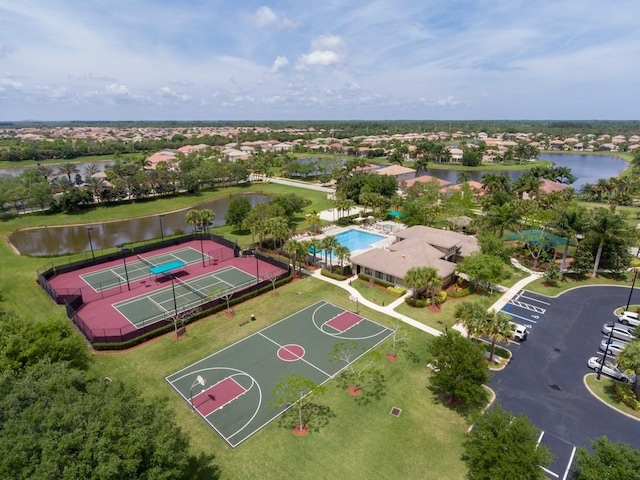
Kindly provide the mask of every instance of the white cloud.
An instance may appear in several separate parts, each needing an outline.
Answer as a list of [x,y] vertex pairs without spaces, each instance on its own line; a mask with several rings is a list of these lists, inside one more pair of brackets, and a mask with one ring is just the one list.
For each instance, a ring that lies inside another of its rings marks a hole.
[[312,51],[307,54],[303,54],[299,59],[296,65],[297,69],[302,70],[308,67],[312,67],[316,66],[321,67],[333,66],[343,63],[346,57],[346,45],[343,39],[336,35],[324,35],[314,38],[311,43]]
[[283,28],[291,28],[296,27],[294,23],[285,17],[278,14],[268,6],[261,6],[253,13],[248,16],[250,22],[260,28],[270,27]]
[[272,73],[276,73],[282,68],[287,65],[288,65],[289,62],[287,58],[283,56],[277,56],[277,57],[274,61],[270,71]]

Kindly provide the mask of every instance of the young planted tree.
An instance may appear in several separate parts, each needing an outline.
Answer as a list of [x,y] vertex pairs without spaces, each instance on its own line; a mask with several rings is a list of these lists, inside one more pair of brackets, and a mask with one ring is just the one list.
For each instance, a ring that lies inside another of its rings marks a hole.
[[[326,424],[333,414],[330,409],[322,408],[314,403],[318,396],[326,390],[324,386],[319,386],[311,380],[304,377],[293,374],[288,377],[282,377],[272,392],[270,406],[277,409],[285,409],[285,414],[282,418],[285,426],[288,428],[294,428],[299,432],[304,432],[311,428],[312,417],[314,412],[322,414],[313,418],[316,422],[314,429],[318,429]],[[294,412],[295,416],[287,416],[286,412]],[[291,418],[296,418],[292,425]]]
[[534,426],[528,418],[522,414],[515,416],[496,405],[485,413],[474,425],[464,444],[465,451],[463,458],[469,469],[468,478],[472,480],[499,479],[542,480],[547,478],[542,468],[550,464],[553,458],[552,454],[544,444],[539,444],[540,430]]
[[[384,376],[379,369],[374,368],[375,363],[379,357],[378,352],[372,350],[366,354],[364,358],[359,358],[365,353],[365,349],[359,348],[356,342],[352,340],[345,340],[345,341],[335,344],[330,353],[330,360],[344,362],[347,369],[338,376],[338,382],[348,390],[350,394],[359,398],[359,403],[364,404],[368,403],[373,399],[379,399],[383,397],[385,393],[385,380]],[[357,367],[353,364],[359,359]]]

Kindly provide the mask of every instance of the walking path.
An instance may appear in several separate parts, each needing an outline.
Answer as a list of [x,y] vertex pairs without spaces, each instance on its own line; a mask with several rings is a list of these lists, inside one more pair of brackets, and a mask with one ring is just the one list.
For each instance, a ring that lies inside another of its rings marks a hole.
[[[350,285],[350,281],[358,279],[357,274],[347,280],[343,281],[336,280],[322,275],[320,269],[313,271],[312,276],[318,279],[335,285],[349,292],[351,298],[363,305],[386,314],[420,330],[435,336],[440,336],[442,332],[407,316],[395,311],[395,308],[403,303],[406,297],[412,295],[409,292],[388,305],[384,306],[377,305],[363,297],[355,288]],[[529,276],[525,277],[509,288],[499,288],[505,293],[489,308],[496,311],[500,311],[508,302],[515,295],[529,283],[541,277],[543,274],[538,272],[534,272],[521,265],[518,261],[512,258],[511,262],[516,268],[528,272]],[[459,323],[453,327],[466,335],[464,328]]]
[[320,186],[322,185],[313,184],[306,182],[299,181],[295,180],[278,177],[272,177],[267,180],[271,183],[274,183],[313,190],[334,194],[335,194],[335,188]]

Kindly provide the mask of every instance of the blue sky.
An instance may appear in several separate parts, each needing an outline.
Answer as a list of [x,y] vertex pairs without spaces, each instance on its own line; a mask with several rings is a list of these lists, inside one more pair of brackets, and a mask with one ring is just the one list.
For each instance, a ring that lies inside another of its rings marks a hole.
[[246,0],[0,0],[0,120],[196,120],[383,119],[636,119],[640,118],[640,0],[548,0],[281,0],[269,2]]

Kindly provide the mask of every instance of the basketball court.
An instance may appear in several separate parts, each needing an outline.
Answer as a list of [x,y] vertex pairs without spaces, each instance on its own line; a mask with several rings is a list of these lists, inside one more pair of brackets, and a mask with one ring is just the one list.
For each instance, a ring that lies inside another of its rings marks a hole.
[[276,408],[270,407],[271,393],[281,380],[293,374],[304,377],[319,385],[326,383],[348,365],[342,361],[332,361],[330,352],[336,344],[347,340],[356,342],[358,354],[354,355],[353,362],[389,337],[393,330],[325,301],[316,303],[217,352],[165,378],[177,392],[220,436],[229,445],[234,448],[275,419],[291,406]]

